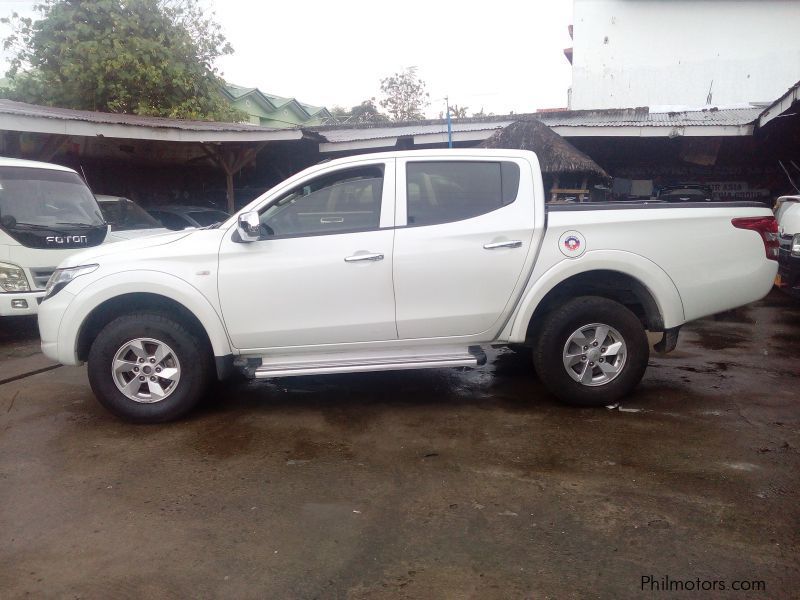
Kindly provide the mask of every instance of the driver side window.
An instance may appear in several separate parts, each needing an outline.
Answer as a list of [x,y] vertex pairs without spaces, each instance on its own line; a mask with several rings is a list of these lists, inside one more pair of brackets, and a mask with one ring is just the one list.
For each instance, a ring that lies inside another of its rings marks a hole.
[[342,233],[377,229],[379,225],[384,172],[382,164],[353,168],[321,176],[293,189],[271,204],[260,216],[260,221],[265,234],[270,237],[297,236]]

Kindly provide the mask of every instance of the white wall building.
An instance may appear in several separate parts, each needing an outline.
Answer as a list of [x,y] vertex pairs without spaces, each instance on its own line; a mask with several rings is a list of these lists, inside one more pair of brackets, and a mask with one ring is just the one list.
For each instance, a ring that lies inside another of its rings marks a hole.
[[772,102],[800,79],[800,0],[574,0],[571,110],[673,105],[700,107],[708,104],[718,106],[756,102]]

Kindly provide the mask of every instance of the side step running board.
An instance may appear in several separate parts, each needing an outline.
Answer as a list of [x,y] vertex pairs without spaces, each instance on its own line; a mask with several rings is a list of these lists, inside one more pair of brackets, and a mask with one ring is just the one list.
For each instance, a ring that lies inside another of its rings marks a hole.
[[437,354],[410,356],[386,356],[375,358],[365,358],[357,359],[351,358],[315,360],[302,362],[298,361],[282,361],[268,362],[265,357],[263,365],[255,369],[254,377],[258,379],[306,375],[363,372],[432,368],[473,367],[483,363],[481,357],[485,363],[485,356],[473,354],[474,348],[470,348],[470,352],[459,352],[444,354]]

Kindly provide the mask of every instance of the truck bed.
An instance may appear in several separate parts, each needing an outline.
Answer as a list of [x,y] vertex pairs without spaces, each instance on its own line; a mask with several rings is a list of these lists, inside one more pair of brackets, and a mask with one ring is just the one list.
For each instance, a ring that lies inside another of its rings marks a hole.
[[600,210],[632,210],[655,209],[702,208],[768,208],[764,203],[748,201],[704,202],[690,202],[680,203],[651,200],[624,202],[588,202],[580,203],[546,204],[546,212],[578,212]]
[[[732,219],[754,217],[771,217],[772,213],[764,204],[752,201],[671,203],[652,201],[548,205],[544,250],[558,247],[559,237],[569,232],[577,232],[585,238],[585,252],[580,261],[610,252],[635,258],[640,257],[648,260],[647,271],[665,276],[677,290],[681,300],[684,321],[700,318],[757,300],[767,293],[774,277],[776,264],[773,260],[766,260],[763,240],[757,232],[734,228]],[[540,271],[551,260],[555,262],[563,257],[551,251],[550,256],[544,251],[535,265]]]

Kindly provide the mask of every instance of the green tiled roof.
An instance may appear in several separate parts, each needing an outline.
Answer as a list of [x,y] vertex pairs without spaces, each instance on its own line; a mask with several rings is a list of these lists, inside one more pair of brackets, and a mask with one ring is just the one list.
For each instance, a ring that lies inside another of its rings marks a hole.
[[[289,98],[263,92],[257,88],[248,88],[232,84],[226,83],[223,90],[230,99],[234,106],[263,121],[275,121],[279,123],[284,123],[288,126],[295,125],[302,125],[307,123],[318,124],[321,120],[331,116],[328,110],[323,106],[316,106],[300,102],[294,98]],[[248,111],[247,107],[243,101],[252,98],[264,108],[263,112]],[[291,108],[293,113],[299,118],[297,123],[286,121],[284,117],[284,108]]]

